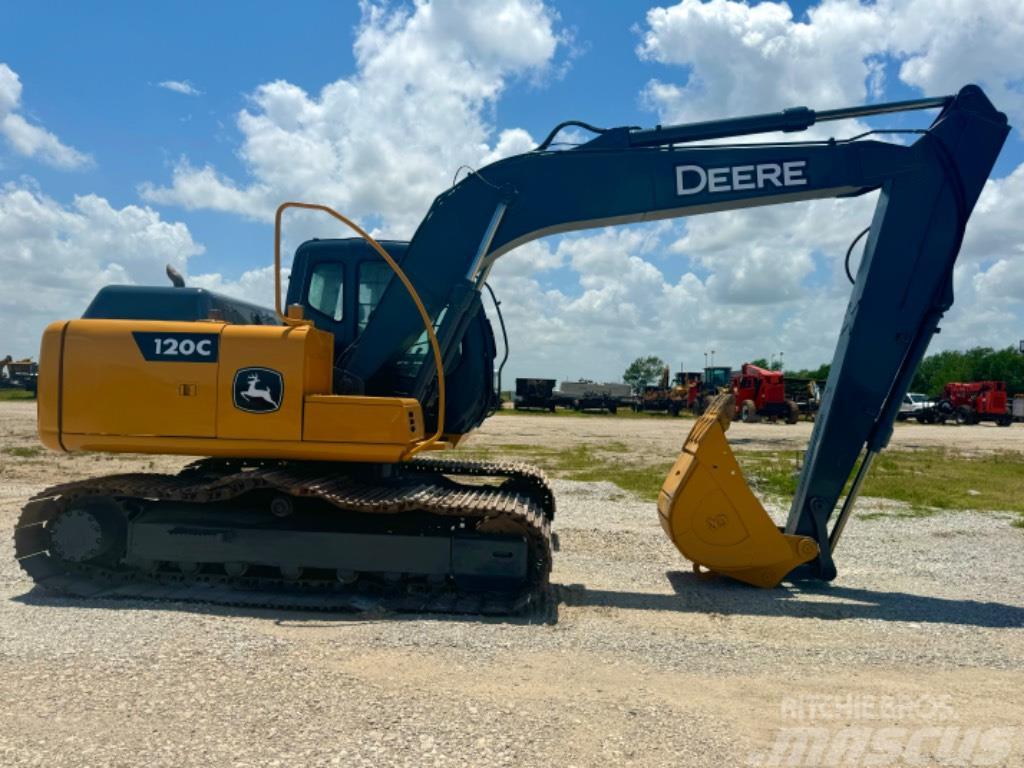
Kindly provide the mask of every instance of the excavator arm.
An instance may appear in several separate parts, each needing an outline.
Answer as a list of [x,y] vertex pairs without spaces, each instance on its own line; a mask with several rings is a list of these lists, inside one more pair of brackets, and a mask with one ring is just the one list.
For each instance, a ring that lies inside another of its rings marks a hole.
[[[549,151],[551,137],[534,152],[502,160],[470,174],[435,200],[399,262],[434,319],[445,367],[455,360],[480,308],[479,292],[497,258],[532,239],[573,230],[880,191],[836,349],[826,390],[785,530],[778,530],[743,481],[724,436],[732,406],[721,400],[698,422],[663,489],[659,509],[668,535],[693,562],[757,585],[772,586],[799,564],[808,562],[818,578],[833,579],[836,572],[831,555],[872,458],[887,444],[900,402],[944,312],[952,305],[952,273],[967,221],[1009,131],[1007,122],[977,86],[966,86],[956,96],[816,113],[803,107],[777,114],[647,130],[616,127],[571,150]],[[341,390],[354,394],[406,394],[430,406],[436,375],[428,357],[411,376],[396,377],[394,366],[422,331],[422,322],[406,291],[393,280],[359,338],[341,355]],[[699,142],[773,131],[800,131],[817,122],[920,108],[941,108],[932,125],[908,145],[870,139],[772,144],[694,144]],[[828,525],[860,458],[859,470],[834,525]],[[449,434],[465,431],[464,423],[442,425]],[[485,402],[470,425],[485,418]]]

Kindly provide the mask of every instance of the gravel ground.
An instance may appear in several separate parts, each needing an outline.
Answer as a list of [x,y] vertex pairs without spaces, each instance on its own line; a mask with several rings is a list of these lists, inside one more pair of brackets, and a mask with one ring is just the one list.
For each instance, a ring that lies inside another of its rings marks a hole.
[[[0,765],[94,766],[537,765],[734,766],[770,753],[792,726],[814,726],[836,745],[848,728],[903,727],[896,754],[935,766],[946,749],[932,732],[911,756],[912,735],[935,726],[954,739],[978,728],[989,734],[988,753],[964,740],[970,761],[1024,766],[1024,631],[1024,534],[1006,514],[960,511],[922,519],[890,517],[851,521],[838,554],[840,578],[831,585],[798,585],[763,592],[720,580],[698,580],[662,534],[653,508],[607,483],[557,482],[561,545],[553,577],[556,606],[547,615],[512,621],[385,615],[321,615],[128,602],[86,602],[53,598],[35,591],[17,568],[6,536],[0,553]],[[52,482],[131,468],[170,471],[183,462],[169,457],[13,456],[2,449],[32,446],[33,410],[23,404],[0,404],[0,526],[10,531],[24,498]],[[509,416],[488,421],[479,441],[561,443],[604,434],[648,450],[666,424],[637,428],[640,421]],[[979,428],[929,428],[965,439],[975,434],[1011,435],[1023,449],[1024,429]],[[797,427],[757,425],[759,444],[792,439]],[[863,511],[893,510],[893,502],[864,500]],[[673,455],[687,425],[673,424]],[[897,444],[919,428],[897,429]],[[1001,727],[1002,742],[988,731]]]

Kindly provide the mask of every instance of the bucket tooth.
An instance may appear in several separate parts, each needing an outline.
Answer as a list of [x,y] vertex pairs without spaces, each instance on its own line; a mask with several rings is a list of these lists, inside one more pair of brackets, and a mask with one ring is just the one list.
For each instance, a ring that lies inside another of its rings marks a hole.
[[759,587],[775,587],[795,567],[811,560],[818,555],[818,545],[812,538],[783,534],[749,488],[725,437],[735,406],[731,395],[717,396],[692,428],[681,452],[664,483],[658,501],[659,518],[665,532],[682,554],[697,566]]

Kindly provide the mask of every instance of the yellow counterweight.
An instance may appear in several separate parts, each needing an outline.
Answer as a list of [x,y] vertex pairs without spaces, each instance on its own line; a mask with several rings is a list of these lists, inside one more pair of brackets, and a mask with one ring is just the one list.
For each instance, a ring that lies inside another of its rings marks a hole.
[[397,462],[425,438],[421,404],[411,398],[332,395],[332,336],[311,326],[273,326],[233,325],[220,322],[184,322],[84,319],[53,323],[46,329],[42,343],[38,410],[39,439],[51,449],[334,461]]

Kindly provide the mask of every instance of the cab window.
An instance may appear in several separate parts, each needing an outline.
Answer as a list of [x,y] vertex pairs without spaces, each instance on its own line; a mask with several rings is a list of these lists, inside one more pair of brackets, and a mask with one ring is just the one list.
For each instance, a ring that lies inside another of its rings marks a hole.
[[339,263],[323,262],[315,265],[310,281],[308,293],[308,303],[311,308],[331,318],[336,322],[341,321],[344,316],[344,265]]
[[358,332],[362,332],[381,297],[392,275],[392,271],[386,262],[379,260],[364,261],[359,264],[358,303]]
[[[431,353],[431,348],[425,328],[416,340],[403,354],[397,361],[398,368],[404,375],[414,376]],[[441,311],[433,324],[436,333],[442,324],[448,308],[446,305]]]

